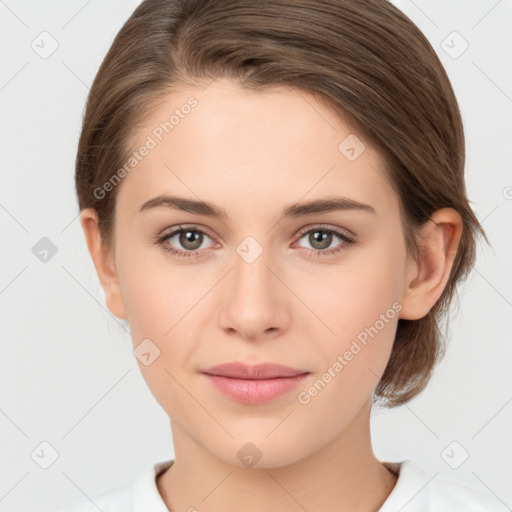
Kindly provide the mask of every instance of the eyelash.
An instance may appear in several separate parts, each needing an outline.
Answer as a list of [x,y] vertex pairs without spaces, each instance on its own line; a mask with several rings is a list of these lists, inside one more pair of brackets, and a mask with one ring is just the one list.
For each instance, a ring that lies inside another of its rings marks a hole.
[[[312,253],[318,257],[336,254],[346,249],[357,242],[354,239],[345,233],[336,229],[330,228],[323,225],[318,225],[309,228],[305,228],[299,232],[299,240],[306,234],[316,231],[337,235],[344,242],[333,249],[318,250],[310,249],[305,249],[309,252]],[[184,251],[176,249],[165,242],[177,234],[186,231],[190,231],[199,232],[205,234],[211,238],[214,238],[208,230],[194,226],[183,226],[181,225],[170,233],[160,236],[155,239],[156,244],[162,247],[164,251],[172,254],[175,256],[183,258],[190,257],[196,257],[200,256],[200,251]]]

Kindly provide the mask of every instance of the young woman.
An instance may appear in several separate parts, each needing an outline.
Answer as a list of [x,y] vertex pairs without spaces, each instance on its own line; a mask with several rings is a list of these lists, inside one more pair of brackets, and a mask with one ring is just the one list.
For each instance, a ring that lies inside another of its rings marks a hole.
[[139,366],[152,393],[169,416],[176,458],[150,466],[133,481],[69,509],[76,511],[289,511],[360,512],[504,510],[502,502],[475,490],[437,478],[428,480],[423,469],[412,461],[382,462],[374,456],[370,436],[370,409],[375,402],[391,407],[404,404],[423,390],[443,350],[438,323],[446,313],[458,284],[474,265],[477,234],[485,235],[467,201],[464,179],[464,133],[456,99],[444,69],[427,39],[405,15],[385,0],[262,0],[145,0],[122,27],[99,70],[90,91],[76,161],[76,185],[84,234],[111,313],[128,321]]

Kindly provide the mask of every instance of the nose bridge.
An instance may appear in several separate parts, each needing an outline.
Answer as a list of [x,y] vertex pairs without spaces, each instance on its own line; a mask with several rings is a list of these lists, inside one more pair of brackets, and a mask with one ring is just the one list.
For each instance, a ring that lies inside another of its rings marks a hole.
[[233,267],[222,302],[221,323],[223,328],[229,328],[237,330],[242,336],[256,338],[269,329],[282,328],[287,317],[282,292],[278,289],[280,282],[268,267],[272,268],[276,265],[272,262],[271,251],[258,242],[252,237],[246,237],[236,248],[232,259]]
[[[233,259],[234,268],[232,277],[234,281],[233,288],[233,292],[242,300],[246,295],[248,299],[258,299],[267,300],[276,294],[271,294],[271,289],[274,285],[271,281],[272,273],[268,267],[272,267],[271,256],[271,252],[269,248],[262,245],[253,236],[248,236],[236,247],[236,254]],[[242,297],[238,296],[242,293]]]

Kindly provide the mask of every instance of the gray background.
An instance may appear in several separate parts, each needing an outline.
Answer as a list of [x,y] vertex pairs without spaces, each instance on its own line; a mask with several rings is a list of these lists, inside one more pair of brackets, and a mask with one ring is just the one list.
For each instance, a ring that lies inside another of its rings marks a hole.
[[[131,0],[45,2],[0,0],[0,43],[2,63],[0,71],[1,132],[0,153],[2,184],[0,191],[1,250],[0,299],[1,312],[0,385],[0,511],[50,511],[129,480],[149,464],[174,457],[168,419],[145,385],[133,355],[127,326],[109,313],[80,228],[73,181],[74,160],[81,118],[89,85],[117,31],[139,2]],[[396,0],[396,4],[422,29],[440,56],[454,85],[464,119],[467,139],[467,185],[472,204],[491,241],[492,248],[480,244],[476,270],[460,291],[460,309],[453,308],[448,352],[426,391],[407,405],[393,411],[374,411],[372,433],[376,455],[382,460],[412,459],[440,477],[458,481],[494,494],[512,508],[512,382],[511,361],[512,295],[510,222],[512,209],[511,136],[512,89],[511,40],[512,4],[511,0],[429,1]],[[47,236],[58,252],[48,252],[45,263],[36,256]],[[53,44],[59,47],[48,56]]]

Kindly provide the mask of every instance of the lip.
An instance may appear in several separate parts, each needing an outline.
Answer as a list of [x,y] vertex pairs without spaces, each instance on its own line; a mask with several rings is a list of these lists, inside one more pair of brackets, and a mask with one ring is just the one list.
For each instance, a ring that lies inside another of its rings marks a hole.
[[248,404],[255,404],[268,402],[290,391],[299,385],[310,372],[272,363],[264,363],[252,366],[242,363],[235,362],[223,364],[206,369],[202,372],[213,386],[224,394],[237,401]]
[[242,379],[267,379],[287,377],[292,377],[309,372],[274,363],[263,363],[255,365],[250,365],[238,362],[229,362],[203,370],[203,373],[220,376]]

